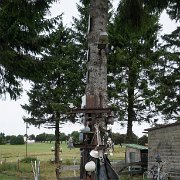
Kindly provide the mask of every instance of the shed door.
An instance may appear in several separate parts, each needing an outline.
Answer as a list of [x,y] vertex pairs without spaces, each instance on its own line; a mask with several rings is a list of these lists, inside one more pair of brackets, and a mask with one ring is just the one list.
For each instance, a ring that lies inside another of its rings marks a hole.
[[129,156],[130,158],[130,163],[133,162],[135,162],[135,152],[130,152]]

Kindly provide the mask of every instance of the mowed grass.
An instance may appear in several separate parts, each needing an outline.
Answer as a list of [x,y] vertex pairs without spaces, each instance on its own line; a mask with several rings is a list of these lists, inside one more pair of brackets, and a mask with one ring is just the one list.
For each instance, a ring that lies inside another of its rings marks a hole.
[[[50,161],[54,156],[54,152],[51,151],[51,147],[54,146],[54,143],[34,143],[30,144],[27,144],[27,156],[34,157],[41,161]],[[3,160],[10,162],[16,162],[26,156],[26,145],[12,145],[6,144],[8,145],[0,145],[0,161]],[[80,152],[78,148],[74,148],[70,150],[65,142],[63,142],[60,146],[62,149],[62,153],[60,153],[60,156],[64,162],[73,160],[72,161],[72,163],[75,156],[78,162],[80,158]],[[117,144],[114,149],[113,156],[110,156],[109,159],[113,161],[124,159],[125,153],[125,148],[120,148]]]
[[[11,177],[15,178],[22,179],[34,179],[32,170],[31,163],[23,163],[19,161],[24,158],[26,155],[26,145],[12,145],[6,144],[8,145],[0,145],[0,175],[1,173],[0,179],[11,180]],[[51,151],[51,147],[54,146],[54,143],[34,143],[32,144],[28,144],[27,147],[27,156],[30,157],[34,157],[40,160],[40,178],[44,180],[49,180],[49,179],[53,180],[56,179],[55,174],[56,165],[50,161],[54,158],[54,152]],[[76,158],[76,164],[80,164],[80,151],[78,148],[74,148],[70,150],[65,142],[64,142],[60,145],[62,149],[62,153],[60,153],[60,158],[62,158],[62,166],[71,165],[75,164],[73,160]],[[124,159],[125,153],[125,148],[120,148],[119,146],[115,146],[114,153],[113,151],[113,156],[109,156],[110,161],[117,161],[123,159]],[[72,171],[63,171],[61,175],[62,177],[73,176],[74,176],[74,171],[70,170]],[[79,175],[79,171],[76,171],[77,176]]]
[[[54,152],[51,151],[51,147],[54,146],[54,143],[34,143],[30,144],[27,144],[27,156],[34,157],[41,161],[50,161],[54,156]],[[8,145],[0,145],[0,160],[5,160],[9,162],[15,162],[19,159],[21,159],[25,157],[26,155],[26,145],[12,145],[6,144]],[[79,149],[74,148],[71,150],[68,148],[65,142],[64,141],[61,145],[61,147],[63,151],[60,155],[62,159],[66,160],[69,159],[73,159],[73,157],[81,158],[80,157]]]
[[0,180],[17,180],[19,179],[15,177],[2,174],[0,174]]

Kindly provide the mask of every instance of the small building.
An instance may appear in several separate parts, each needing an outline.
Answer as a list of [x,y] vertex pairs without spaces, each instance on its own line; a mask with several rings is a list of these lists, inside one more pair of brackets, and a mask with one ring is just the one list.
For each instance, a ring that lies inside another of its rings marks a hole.
[[148,155],[148,147],[146,146],[144,146],[136,144],[126,144],[125,160],[125,161],[127,164],[130,163],[139,165],[141,168],[146,169],[147,169]]
[[26,140],[27,140],[27,145],[28,144],[36,143],[34,142],[36,141],[31,139],[26,139],[26,137],[24,137],[24,138],[24,142],[26,142]]
[[[176,175],[178,172],[178,176],[180,180],[180,122],[177,122],[175,123],[163,125],[159,125],[155,127],[147,129],[146,130],[148,133],[148,150],[149,148],[148,155],[148,168],[152,167],[156,162],[156,159],[157,155],[161,157],[161,160],[166,162],[167,163],[167,167],[166,171],[171,172],[176,172]],[[177,177],[174,178],[177,179]]]

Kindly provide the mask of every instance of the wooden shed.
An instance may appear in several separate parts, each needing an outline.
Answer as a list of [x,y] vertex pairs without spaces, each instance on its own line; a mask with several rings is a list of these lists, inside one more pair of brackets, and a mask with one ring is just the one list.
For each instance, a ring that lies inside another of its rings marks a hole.
[[167,164],[166,169],[171,175],[175,179],[180,179],[180,122],[175,123],[163,125],[159,125],[156,127],[150,128],[145,130],[148,132],[148,168],[149,168],[156,163],[156,157],[158,154],[161,158],[161,160],[166,162]]
[[146,146],[144,146],[136,144],[126,144],[125,160],[127,164],[130,163],[134,164],[138,163],[141,168],[145,169],[147,168],[148,154],[148,147]]

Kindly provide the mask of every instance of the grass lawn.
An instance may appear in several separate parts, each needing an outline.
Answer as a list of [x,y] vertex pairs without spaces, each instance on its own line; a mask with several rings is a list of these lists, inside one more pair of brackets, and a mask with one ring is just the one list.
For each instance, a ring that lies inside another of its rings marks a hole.
[[[38,160],[43,161],[48,161],[54,157],[54,153],[52,152],[51,151],[51,147],[54,146],[54,143],[33,143],[27,145],[27,156],[36,157]],[[0,160],[5,160],[9,162],[17,162],[19,158],[20,159],[24,158],[26,154],[26,145],[12,145],[6,144],[8,145],[0,145]],[[71,150],[68,149],[64,141],[61,145],[62,149],[63,149],[63,153],[61,155],[63,160],[64,159],[73,159],[73,157],[80,157],[79,154],[79,149],[75,149]]]
[[[0,145],[0,180],[14,180],[18,179],[19,180],[23,179],[24,180],[28,178],[33,180],[33,174],[32,170],[31,163],[23,163],[19,161],[24,158],[26,154],[26,145],[11,145],[7,144],[9,145]],[[50,161],[54,156],[54,152],[51,151],[51,147],[54,146],[54,143],[34,143],[32,144],[28,144],[27,147],[27,153],[28,157],[34,157],[40,160],[40,178],[44,180],[54,180],[56,179],[55,174],[56,165],[54,164]],[[63,152],[59,155],[62,159],[62,166],[73,164],[73,161],[75,157],[77,160],[77,164],[79,164],[80,160],[80,151],[78,148],[74,148],[70,150],[65,143],[64,141],[61,145],[62,151]],[[125,153],[125,148],[120,148],[119,146],[115,146],[115,148],[112,156],[109,157],[110,161],[116,161],[124,159]],[[63,171],[61,177],[74,176],[74,171],[72,170],[70,171]],[[122,177],[121,180],[127,180],[130,178],[128,177]],[[139,180],[141,179],[136,178],[132,178],[132,177],[129,179]],[[79,171],[76,171],[77,176],[79,175]]]
[[[54,143],[33,143],[27,145],[27,156],[34,157],[41,161],[49,161],[54,157],[54,153],[51,151],[51,147],[54,146]],[[21,159],[25,157],[26,153],[26,145],[12,145],[6,144],[8,145],[0,145],[0,161],[3,160],[3,161],[12,162],[16,162]],[[78,161],[79,161],[80,157],[80,152],[78,148],[74,148],[70,150],[65,143],[64,141],[61,145],[62,151],[62,152],[60,155],[65,164],[73,163],[73,159],[75,156]],[[119,146],[115,146],[115,149],[113,154],[114,155],[109,157],[111,161],[115,161],[117,160],[124,159],[124,155],[125,149],[123,148],[119,148]]]
[[0,180],[17,180],[19,179],[13,176],[10,176],[2,174],[0,174]]

